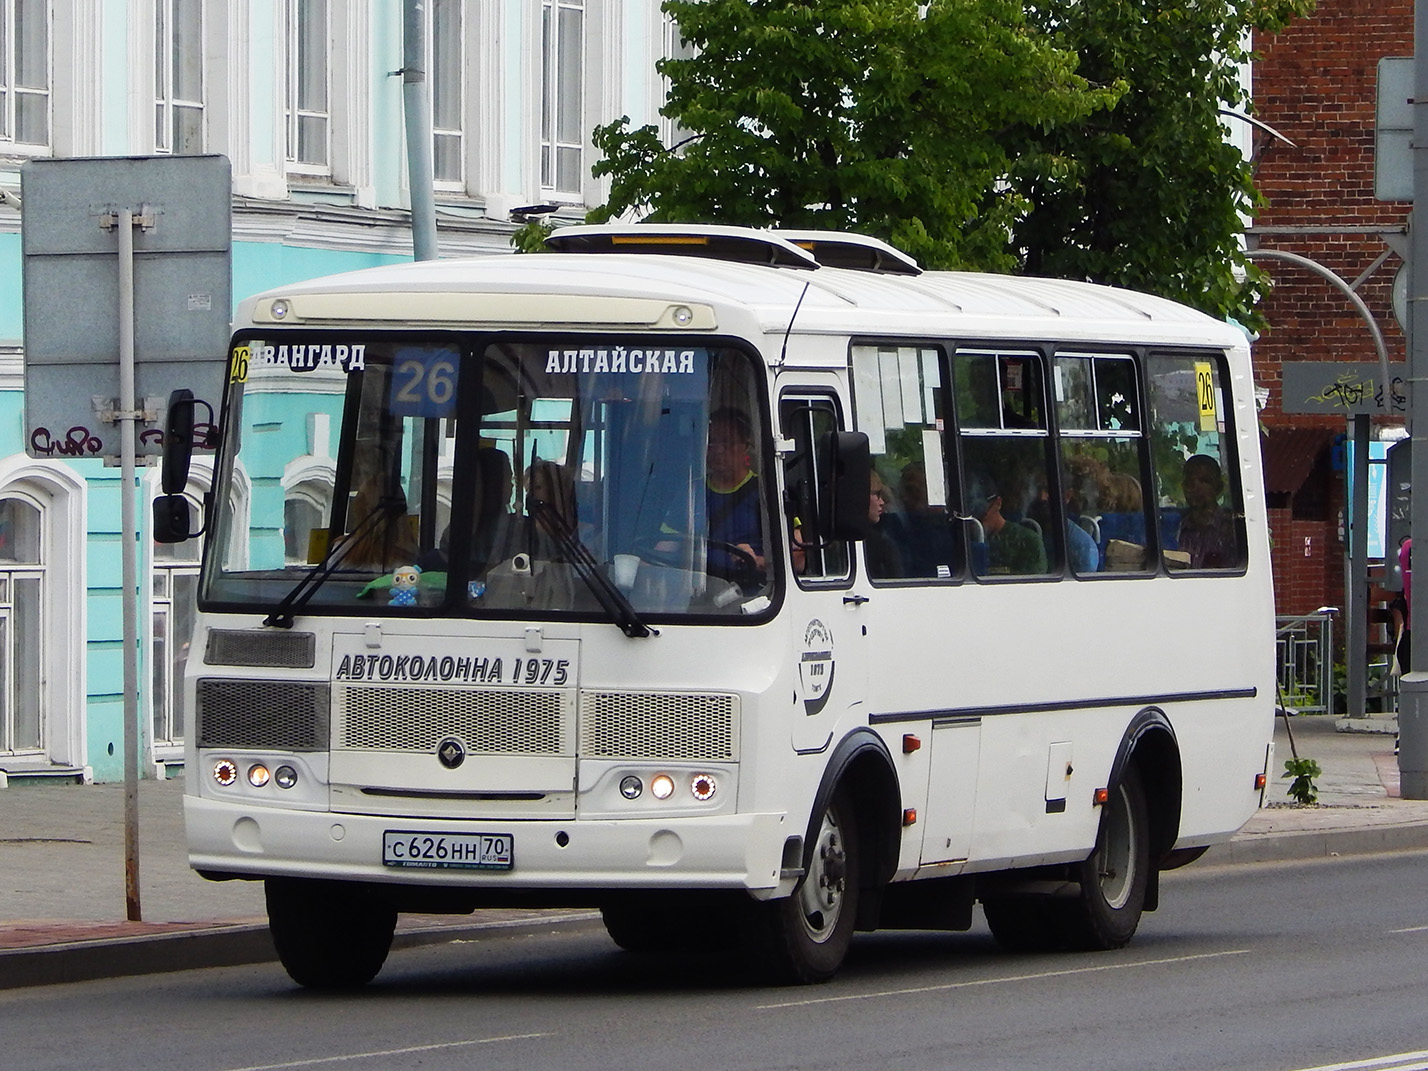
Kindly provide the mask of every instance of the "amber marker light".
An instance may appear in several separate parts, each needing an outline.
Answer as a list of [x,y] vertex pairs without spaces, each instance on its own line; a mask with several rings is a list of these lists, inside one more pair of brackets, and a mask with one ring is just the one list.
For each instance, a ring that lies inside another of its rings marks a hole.
[[220,759],[215,762],[212,771],[212,775],[216,783],[223,787],[231,786],[236,782],[239,772],[237,765],[230,759]]
[[1098,806],[1105,805],[1109,800],[1109,788],[1099,788],[1094,791],[1093,798],[1093,803]]
[[922,745],[920,738],[913,734],[904,734],[902,738],[902,750],[904,754],[909,754],[917,751],[921,749]]
[[1255,775],[1255,791],[1263,791],[1267,784],[1267,775],[1262,772]]
[[917,822],[917,810],[914,808],[908,808],[903,811],[903,816],[902,823],[905,828],[913,825]]

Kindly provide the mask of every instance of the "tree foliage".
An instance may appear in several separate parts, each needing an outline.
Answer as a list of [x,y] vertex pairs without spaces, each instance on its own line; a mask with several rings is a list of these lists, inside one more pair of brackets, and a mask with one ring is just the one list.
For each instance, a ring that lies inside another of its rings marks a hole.
[[1028,17],[1044,34],[1079,56],[1081,74],[1093,80],[1114,80],[1129,87],[1114,109],[1030,134],[1018,148],[1009,181],[1030,208],[1015,229],[1024,271],[1031,274],[1086,278],[1154,292],[1259,327],[1255,306],[1267,282],[1264,274],[1244,260],[1239,241],[1248,214],[1260,203],[1250,163],[1225,138],[1226,122],[1243,122],[1227,112],[1247,113],[1250,102],[1240,75],[1251,31],[1277,32],[1292,18],[1313,8],[1310,0],[1028,0]]
[[1275,31],[1314,0],[791,0],[665,0],[690,54],[660,62],[669,88],[663,114],[675,123],[675,144],[665,146],[655,125],[633,128],[626,117],[596,129],[597,175],[611,176],[610,198],[590,216],[862,231],[885,238],[932,268],[971,268],[1076,277],[1152,290],[1250,323],[1264,276],[1246,263],[1237,246],[1245,212],[1257,201],[1250,167],[1224,140],[1221,107],[1247,105],[1237,74],[1250,30]]
[[1093,87],[1075,73],[1076,59],[1029,26],[1018,0],[878,0],[666,0],[663,9],[675,19],[694,58],[665,59],[659,68],[670,84],[664,114],[677,122],[682,142],[666,148],[653,125],[632,130],[626,118],[595,130],[595,143],[604,155],[594,173],[612,176],[611,199],[591,215],[597,221],[633,212],[651,220],[859,230],[884,237],[932,267],[1013,267],[1006,235],[1026,209],[1019,194],[999,181],[1011,171],[1005,133],[1012,129],[1046,129],[1080,119],[1113,103],[1122,87]]

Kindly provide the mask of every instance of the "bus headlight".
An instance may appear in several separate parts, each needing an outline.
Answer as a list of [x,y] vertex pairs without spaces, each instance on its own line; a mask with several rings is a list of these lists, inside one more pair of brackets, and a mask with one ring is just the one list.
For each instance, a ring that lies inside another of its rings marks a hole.
[[640,778],[634,775],[627,775],[621,781],[619,786],[621,795],[628,800],[636,800],[643,792],[643,784]]
[[661,773],[654,776],[650,783],[650,792],[656,799],[665,800],[671,797],[675,790],[675,784],[673,778],[666,774]]
[[279,788],[289,789],[295,786],[298,780],[298,774],[294,767],[287,765],[283,765],[278,767],[274,773],[274,779]]
[[250,784],[256,788],[261,788],[266,786],[271,778],[271,774],[267,766],[260,764],[255,764],[248,769],[247,778]]

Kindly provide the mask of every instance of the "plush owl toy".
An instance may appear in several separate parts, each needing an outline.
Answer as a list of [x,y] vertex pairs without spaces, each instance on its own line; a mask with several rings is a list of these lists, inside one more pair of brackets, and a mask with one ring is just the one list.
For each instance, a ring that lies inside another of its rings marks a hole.
[[395,606],[416,606],[416,597],[421,569],[416,565],[398,567],[394,572],[390,589],[389,604]]

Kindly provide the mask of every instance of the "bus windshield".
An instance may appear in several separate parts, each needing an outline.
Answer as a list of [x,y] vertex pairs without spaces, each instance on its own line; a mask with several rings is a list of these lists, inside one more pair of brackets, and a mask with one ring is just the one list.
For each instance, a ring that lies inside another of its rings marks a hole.
[[775,553],[765,481],[767,432],[756,366],[749,353],[724,345],[655,345],[648,339],[522,338],[434,333],[284,332],[240,335],[233,345],[216,502],[200,597],[208,606],[239,610],[417,614],[614,619],[629,631],[628,618],[756,615],[772,605]]

